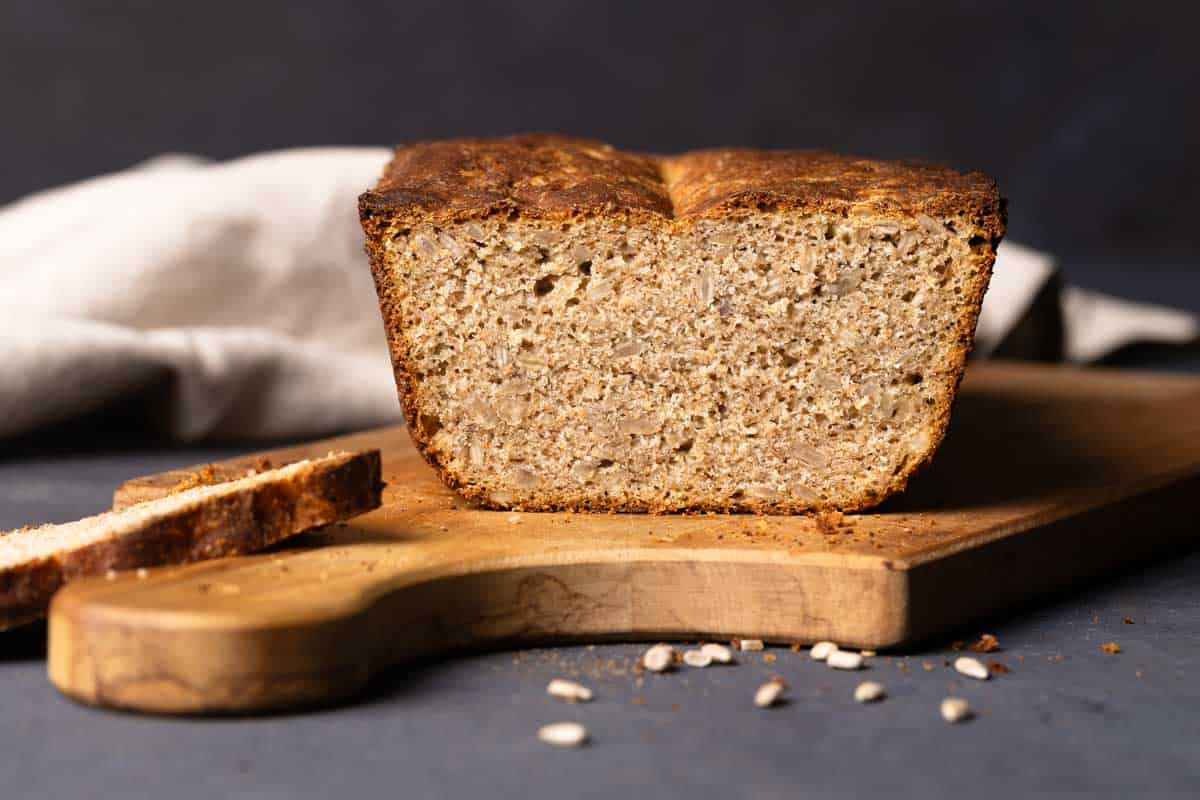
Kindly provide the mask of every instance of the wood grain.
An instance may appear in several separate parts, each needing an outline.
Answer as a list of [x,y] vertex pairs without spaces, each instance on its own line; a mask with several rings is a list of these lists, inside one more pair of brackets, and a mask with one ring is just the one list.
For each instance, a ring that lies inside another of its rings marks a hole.
[[[915,480],[906,494],[874,512],[844,517],[800,517],[516,514],[473,509],[442,486],[398,427],[233,460],[215,467],[235,476],[260,457],[281,463],[338,448],[381,447],[388,486],[381,510],[298,538],[274,552],[104,580],[80,581],[57,594],[50,613],[49,672],[58,689],[86,703],[156,712],[249,712],[331,702],[355,694],[377,671],[413,658],[501,644],[611,638],[631,640],[747,636],[779,641],[834,640],[849,646],[897,649],[1102,573],[1197,541],[1188,510],[1200,486],[1200,380],[1133,373],[993,364],[970,370],[949,436],[933,466]],[[180,472],[133,480],[117,491],[117,506],[160,496],[180,481]]]

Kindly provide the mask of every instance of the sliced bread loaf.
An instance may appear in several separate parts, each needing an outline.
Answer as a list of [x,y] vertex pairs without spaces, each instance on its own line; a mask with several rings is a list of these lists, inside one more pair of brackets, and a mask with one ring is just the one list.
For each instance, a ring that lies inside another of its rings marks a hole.
[[302,531],[358,515],[380,506],[383,485],[379,450],[339,454],[303,461],[226,482],[189,488],[169,496],[65,524],[26,528],[0,534],[0,630],[43,616],[53,592],[69,580],[119,570],[187,562],[254,552]]
[[710,150],[663,158],[623,152],[598,142],[551,135],[445,141],[400,147],[375,189],[360,197],[360,211],[404,410],[416,444],[449,485],[487,506],[611,510],[727,509],[784,512],[868,507],[904,487],[909,476],[933,454],[943,436],[1006,219],[995,181],[928,163],[875,161],[807,151]]

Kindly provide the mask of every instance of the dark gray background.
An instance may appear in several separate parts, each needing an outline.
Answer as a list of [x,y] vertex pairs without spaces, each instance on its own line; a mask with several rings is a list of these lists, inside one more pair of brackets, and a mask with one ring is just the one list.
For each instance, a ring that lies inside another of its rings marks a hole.
[[[428,137],[552,129],[598,136],[623,146],[666,151],[717,143],[824,147],[867,155],[926,157],[994,174],[1011,200],[1011,237],[1057,253],[1072,280],[1123,294],[1200,309],[1194,222],[1200,209],[1197,12],[1195,4],[1099,3],[830,4],[632,3],[279,2],[121,2],[3,0],[0,7],[0,202],[174,150],[225,158],[268,148],[315,144],[373,144]],[[41,628],[0,635],[0,797],[531,797],[544,796],[819,797],[876,795],[1005,798],[1064,791],[1086,796],[1196,796],[1200,791],[1200,555],[1193,553],[1039,605],[990,624],[1014,672],[983,685],[946,671],[944,647],[876,659],[867,674],[840,674],[784,650],[774,668],[792,684],[791,704],[767,713],[752,708],[749,697],[769,669],[753,655],[736,668],[686,672],[634,687],[631,675],[609,674],[605,664],[628,665],[641,648],[622,645],[483,655],[395,671],[356,706],[280,717],[233,720],[152,719],[83,709],[58,696],[45,679]],[[152,451],[117,434],[109,418],[53,442],[42,437],[6,446],[0,457],[0,529],[35,521],[62,521],[102,510],[122,479],[221,457],[229,450]],[[560,718],[587,721],[596,741],[581,752],[552,752],[532,738],[538,725]],[[548,678],[577,671],[598,693],[589,707],[558,706],[542,694]],[[950,727],[936,717],[937,702],[951,692],[969,697],[981,715],[967,726]],[[877,707],[856,707],[849,692],[865,676],[885,682],[892,697]],[[1119,640],[1125,652],[1108,657],[1098,647]]]
[[[1200,553],[1192,553],[1035,606],[987,625],[1004,648],[991,656],[1013,670],[984,684],[964,678],[943,666],[955,654],[940,642],[917,652],[876,656],[861,673],[836,672],[786,648],[772,648],[779,660],[767,666],[759,654],[743,654],[739,665],[648,677],[640,688],[627,670],[644,647],[615,645],[480,654],[395,670],[352,706],[283,716],[236,719],[155,719],[79,707],[57,694],[45,678],[42,629],[0,633],[0,798],[78,798],[213,800],[228,798],[541,798],[705,798],[944,797],[1006,800],[1051,794],[1112,798],[1200,797]],[[30,520],[68,520],[104,508],[121,479],[231,455],[230,451],[208,450],[41,455],[0,463],[0,530]],[[582,720],[595,740],[581,751],[555,752],[534,738],[539,725],[560,720]],[[548,679],[572,676],[595,690],[594,703],[569,707],[544,695]],[[751,705],[754,689],[774,672],[790,683],[790,704],[766,712]],[[980,714],[966,725],[950,726],[938,717],[938,704],[948,693],[967,697]],[[891,696],[876,706],[857,706],[850,697],[859,680],[882,681]],[[1100,651],[1108,640],[1122,645],[1117,656]],[[981,631],[975,626],[946,638],[971,638]]]
[[1058,254],[1076,282],[1187,306],[1197,305],[1195,222],[1200,212],[1200,100],[1200,55],[1196,43],[1200,4],[1141,2],[788,3],[718,2],[530,2],[245,0],[212,2],[8,0],[0,4],[1,202],[50,185],[124,167],[165,150],[227,158],[263,149],[316,144],[379,144],[419,138],[551,129],[596,136],[622,146],[665,151],[724,144],[828,148],[871,156],[929,158],[995,175],[1011,201],[1011,237]]

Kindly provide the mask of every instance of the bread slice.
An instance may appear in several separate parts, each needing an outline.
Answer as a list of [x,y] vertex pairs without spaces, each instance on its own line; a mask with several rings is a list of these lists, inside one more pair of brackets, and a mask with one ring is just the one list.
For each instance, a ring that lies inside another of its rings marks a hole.
[[183,563],[256,551],[305,530],[358,515],[380,506],[382,488],[379,450],[339,454],[303,461],[223,483],[194,487],[165,497],[66,524],[27,528],[0,534],[0,630],[42,617],[54,592],[69,580],[118,570]]
[[400,146],[375,189],[361,196],[359,206],[401,398],[414,441],[449,485],[484,506],[527,509],[797,511],[865,508],[902,489],[910,475],[935,452],[946,428],[1005,221],[1003,202],[992,179],[927,163],[875,161],[808,151],[710,150],[663,158],[623,152],[598,142],[552,135],[529,135],[498,139],[469,139]]

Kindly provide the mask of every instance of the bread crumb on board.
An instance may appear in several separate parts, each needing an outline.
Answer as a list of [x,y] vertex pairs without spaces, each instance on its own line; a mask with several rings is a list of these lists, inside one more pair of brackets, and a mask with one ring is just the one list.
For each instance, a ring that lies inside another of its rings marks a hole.
[[203,486],[213,485],[224,481],[224,479],[218,477],[215,468],[211,465],[205,465],[189,472],[180,479],[168,492],[172,494]]

